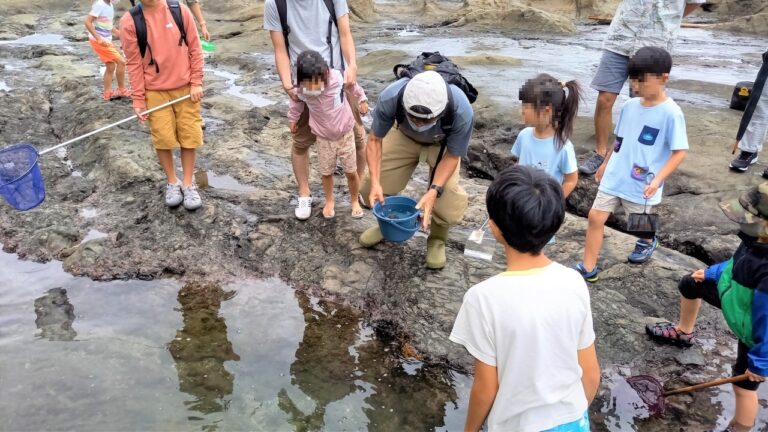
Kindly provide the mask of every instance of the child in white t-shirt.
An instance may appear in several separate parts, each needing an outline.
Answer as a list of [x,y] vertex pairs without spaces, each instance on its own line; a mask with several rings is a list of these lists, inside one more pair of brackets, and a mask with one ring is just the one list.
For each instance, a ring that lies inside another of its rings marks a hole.
[[490,431],[540,432],[555,429],[562,431],[590,431],[587,410],[599,387],[600,371],[595,349],[589,293],[584,280],[577,272],[552,261],[541,252],[564,221],[565,207],[562,186],[545,172],[530,167],[515,165],[498,175],[488,190],[486,198],[490,227],[497,241],[504,245],[508,271],[469,288],[449,339],[464,346],[475,359],[475,373],[465,430],[478,431],[486,420]]

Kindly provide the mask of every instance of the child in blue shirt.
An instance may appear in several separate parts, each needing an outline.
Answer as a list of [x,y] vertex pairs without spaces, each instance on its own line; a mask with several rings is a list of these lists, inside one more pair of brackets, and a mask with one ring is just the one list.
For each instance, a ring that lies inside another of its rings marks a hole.
[[[609,216],[622,206],[627,214],[651,212],[653,206],[661,202],[664,182],[681,164],[689,147],[684,116],[679,106],[666,95],[665,88],[672,65],[672,58],[666,50],[656,47],[643,47],[630,59],[629,72],[633,89],[640,97],[629,100],[623,107],[615,130],[616,140],[612,152],[608,153],[595,178],[599,185],[598,192],[590,212],[583,261],[575,267],[589,283],[597,281],[599,271],[597,263],[604,236],[604,226]],[[632,264],[648,262],[658,245],[656,237],[649,239],[639,239],[628,259]]]
[[546,172],[562,185],[565,198],[576,188],[578,180],[577,162],[573,145],[570,141],[580,98],[580,89],[575,80],[564,84],[547,74],[541,74],[533,79],[527,80],[519,92],[519,98],[522,103],[522,113],[523,121],[528,127],[520,132],[512,148],[512,154],[517,158],[520,165],[532,166]]

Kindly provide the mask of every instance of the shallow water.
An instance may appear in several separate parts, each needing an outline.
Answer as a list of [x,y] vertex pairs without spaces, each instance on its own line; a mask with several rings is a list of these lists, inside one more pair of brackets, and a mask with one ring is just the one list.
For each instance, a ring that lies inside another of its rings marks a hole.
[[217,174],[212,171],[207,171],[208,178],[208,182],[211,187],[218,189],[222,189],[240,192],[253,192],[257,191],[257,187],[242,184],[238,180],[231,176],[226,174]]
[[29,45],[27,46],[36,45],[63,45],[69,43],[62,35],[54,34],[46,34],[34,34],[22,37],[18,39],[7,41],[0,41],[0,45]]
[[[483,93],[492,95],[490,99],[507,106],[517,106],[518,90],[524,82],[540,73],[548,73],[563,81],[575,79],[583,86],[585,99],[581,106],[580,115],[592,115],[597,95],[589,86],[598,66],[602,53],[602,44],[607,30],[607,26],[579,26],[577,35],[547,36],[545,40],[537,37],[508,37],[500,35],[479,34],[471,37],[459,37],[440,29],[420,28],[418,38],[411,29],[384,31],[358,45],[361,53],[389,49],[403,50],[414,57],[423,51],[439,51],[446,56],[466,56],[483,55],[509,57],[522,60],[522,65],[514,66],[475,65],[463,68],[465,76]],[[732,85],[739,81],[752,81],[761,63],[760,55],[768,44],[768,37],[742,36],[700,29],[682,29],[674,54],[675,63],[670,80],[694,80],[710,83]],[[670,95],[675,99],[685,103],[715,107],[727,107],[727,102],[709,95],[670,89]],[[616,114],[628,97],[628,85],[625,86],[615,107]]]
[[383,342],[351,311],[298,293],[278,280],[246,280],[230,285],[181,284],[173,280],[96,282],[64,274],[59,263],[38,264],[20,261],[12,255],[0,252],[0,387],[0,415],[5,430],[318,430],[404,430],[461,429],[469,388],[469,378],[446,370],[400,359],[393,351],[394,345]]
[[7,92],[12,90],[13,89],[9,86],[8,86],[6,82],[0,80],[0,91],[5,91]]
[[226,71],[211,69],[206,69],[207,72],[211,72],[215,76],[223,78],[227,80],[225,94],[233,96],[247,101],[252,105],[256,107],[263,107],[275,104],[276,102],[257,94],[244,92],[243,87],[235,84],[240,77],[240,75]]

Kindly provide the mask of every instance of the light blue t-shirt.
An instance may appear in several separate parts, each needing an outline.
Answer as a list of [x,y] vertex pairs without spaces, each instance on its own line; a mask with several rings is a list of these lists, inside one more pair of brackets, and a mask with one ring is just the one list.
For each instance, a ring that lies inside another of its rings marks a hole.
[[529,127],[520,132],[512,148],[512,154],[517,157],[519,165],[531,166],[545,171],[559,183],[562,184],[565,174],[571,174],[577,171],[577,163],[573,144],[568,140],[560,150],[556,149],[554,137],[544,139],[540,139],[535,136],[533,127]]
[[[672,151],[689,149],[684,116],[680,107],[670,98],[655,107],[644,107],[641,103],[642,98],[633,98],[624,104],[615,130],[616,140],[612,154],[599,187],[599,190],[637,204],[645,204],[644,190],[649,173],[658,173],[671,157]],[[656,205],[661,202],[663,191],[663,183],[655,195],[648,200],[648,205]]]
[[[450,85],[453,95],[454,111],[453,126],[450,134],[447,138],[447,151],[452,155],[466,158],[472,134],[474,119],[474,113],[470,103],[464,92],[454,85]],[[391,84],[381,92],[375,109],[372,115],[373,119],[372,134],[383,139],[396,122],[398,97],[400,91],[408,82],[409,78],[403,78]],[[436,125],[424,132],[417,132],[412,129],[408,121],[404,121],[399,127],[399,131],[416,142],[425,145],[439,144],[444,136],[439,120]]]

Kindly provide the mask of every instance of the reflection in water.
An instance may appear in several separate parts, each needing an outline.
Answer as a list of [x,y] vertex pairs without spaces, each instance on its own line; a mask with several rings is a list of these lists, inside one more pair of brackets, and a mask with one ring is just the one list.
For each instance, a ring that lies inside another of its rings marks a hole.
[[329,313],[320,308],[313,308],[310,300],[305,294],[297,292],[298,302],[304,314],[305,324],[304,336],[296,352],[296,357],[290,368],[292,383],[316,403],[312,412],[306,415],[300,410],[284,389],[278,393],[279,407],[290,417],[290,421],[297,431],[311,430],[311,431],[324,429],[326,407],[331,403],[342,399],[357,390],[351,377],[356,368],[355,360],[348,348],[354,345],[356,340],[358,317],[346,309],[336,309]]
[[[298,302],[304,313],[306,328],[291,368],[292,383],[314,402],[314,407],[305,411],[300,408],[302,401],[292,399],[285,388],[278,393],[279,406],[290,418],[291,423],[297,431],[313,431],[327,429],[344,429],[345,422],[357,429],[365,429],[355,419],[349,408],[359,406],[370,430],[415,431],[432,430],[444,426],[446,404],[456,406],[457,397],[449,370],[439,367],[413,367],[396,356],[382,353],[392,351],[396,345],[386,343],[370,334],[360,324],[360,318],[349,309],[322,301],[314,302],[303,293],[297,292]],[[335,419],[339,424],[325,424]],[[351,399],[360,399],[360,403],[354,403]],[[328,407],[336,404],[334,412]]]
[[178,300],[182,308],[183,328],[177,331],[176,336],[167,346],[175,362],[179,380],[179,390],[193,396],[193,400],[186,402],[188,409],[205,415],[226,410],[228,403],[224,398],[233,393],[234,375],[224,368],[225,361],[239,361],[240,357],[234,351],[231,343],[227,337],[227,328],[224,318],[219,316],[221,303],[234,297],[235,291],[225,291],[217,285],[191,283],[184,286],[178,293]]
[[35,324],[40,331],[39,337],[45,339],[52,341],[71,341],[75,339],[77,334],[72,325],[75,319],[74,306],[69,302],[66,289],[60,288],[49,289],[46,294],[34,300],[34,308],[36,316]]

